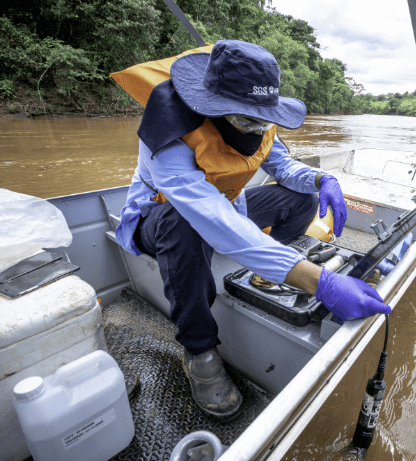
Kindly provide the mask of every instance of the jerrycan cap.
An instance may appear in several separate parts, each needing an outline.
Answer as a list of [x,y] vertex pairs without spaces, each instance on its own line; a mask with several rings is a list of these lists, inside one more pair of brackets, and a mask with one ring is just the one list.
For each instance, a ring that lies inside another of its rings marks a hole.
[[34,376],[36,377],[30,377],[19,382],[14,388],[14,394],[17,400],[27,400],[32,399],[38,396],[44,392],[45,388],[42,377]]

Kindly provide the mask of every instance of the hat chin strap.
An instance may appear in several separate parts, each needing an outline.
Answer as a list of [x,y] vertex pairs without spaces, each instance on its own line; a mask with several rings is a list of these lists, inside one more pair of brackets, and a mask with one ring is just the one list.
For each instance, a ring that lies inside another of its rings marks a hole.
[[253,156],[261,146],[265,132],[260,134],[250,133],[243,133],[232,125],[223,117],[209,119],[217,129],[225,143],[244,156]]

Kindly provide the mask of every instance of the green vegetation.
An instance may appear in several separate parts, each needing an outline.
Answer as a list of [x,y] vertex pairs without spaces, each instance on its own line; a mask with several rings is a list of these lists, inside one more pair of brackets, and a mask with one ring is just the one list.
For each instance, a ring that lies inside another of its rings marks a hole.
[[[161,0],[37,0],[28,4],[25,0],[2,0],[4,14],[0,18],[0,33],[2,37],[0,80],[0,106],[7,107],[10,113],[56,113],[63,108],[69,111],[106,114],[136,114],[140,106],[109,78],[109,74],[140,62],[168,57],[197,46],[193,39]],[[280,14],[275,9],[264,11],[257,0],[176,0],[206,42],[213,43],[220,39],[237,39],[252,42],[264,47],[276,57],[282,71],[280,95],[300,98],[306,103],[309,113],[390,113],[416,115],[416,94],[390,95],[380,98],[364,93],[363,87],[346,76],[346,65],[336,59],[323,59],[313,29],[305,21]]]
[[357,94],[354,98],[357,107],[361,113],[365,113],[389,115],[395,115],[416,116],[416,90],[412,93],[406,92],[404,94],[396,93],[390,93],[386,95],[373,96],[371,93],[365,94]]
[[0,81],[0,99],[11,99],[15,98],[15,95],[14,80],[5,79]]

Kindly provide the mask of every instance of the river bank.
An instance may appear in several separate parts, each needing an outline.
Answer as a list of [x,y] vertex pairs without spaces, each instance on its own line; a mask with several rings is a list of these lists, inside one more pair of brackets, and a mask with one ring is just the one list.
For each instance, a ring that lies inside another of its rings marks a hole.
[[[0,118],[12,118],[16,116],[24,118],[36,118],[70,116],[99,117],[139,117],[143,114],[144,108],[121,88],[116,85],[104,86],[92,84],[87,87],[78,87],[74,93],[64,93],[56,87],[34,89],[33,86],[21,84],[16,90],[13,98],[0,100]],[[352,112],[340,111],[333,111],[322,114],[315,112],[308,112],[308,116],[320,116],[325,115],[330,116],[365,115],[365,111]],[[398,115],[394,110],[382,115]],[[410,113],[401,115],[412,116]]]
[[103,87],[98,85],[89,87],[88,89],[79,88],[76,94],[61,94],[57,88],[34,90],[30,85],[20,85],[17,90],[14,98],[6,100],[0,100],[0,117],[4,118],[23,117],[35,118],[68,116],[103,117],[137,117],[143,114],[144,108],[137,102],[121,89],[115,86]]
[[[63,94],[55,87],[46,89],[40,88],[39,91],[28,85],[21,85],[16,90],[15,97],[11,99],[0,100],[0,117],[5,118],[21,117],[36,118],[68,116],[103,117],[140,117],[145,109],[122,89],[115,85],[107,87],[90,85],[89,89],[78,88],[76,93]],[[308,115],[362,115],[338,111],[324,114],[314,113],[308,113]]]

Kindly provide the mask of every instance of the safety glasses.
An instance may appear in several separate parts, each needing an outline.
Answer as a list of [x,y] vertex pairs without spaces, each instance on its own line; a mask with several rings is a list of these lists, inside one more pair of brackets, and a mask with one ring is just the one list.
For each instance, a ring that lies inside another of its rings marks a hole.
[[274,124],[260,120],[252,118],[247,117],[243,117],[239,115],[230,115],[225,117],[229,123],[242,132],[247,133],[252,133],[258,131],[264,132],[270,129]]

